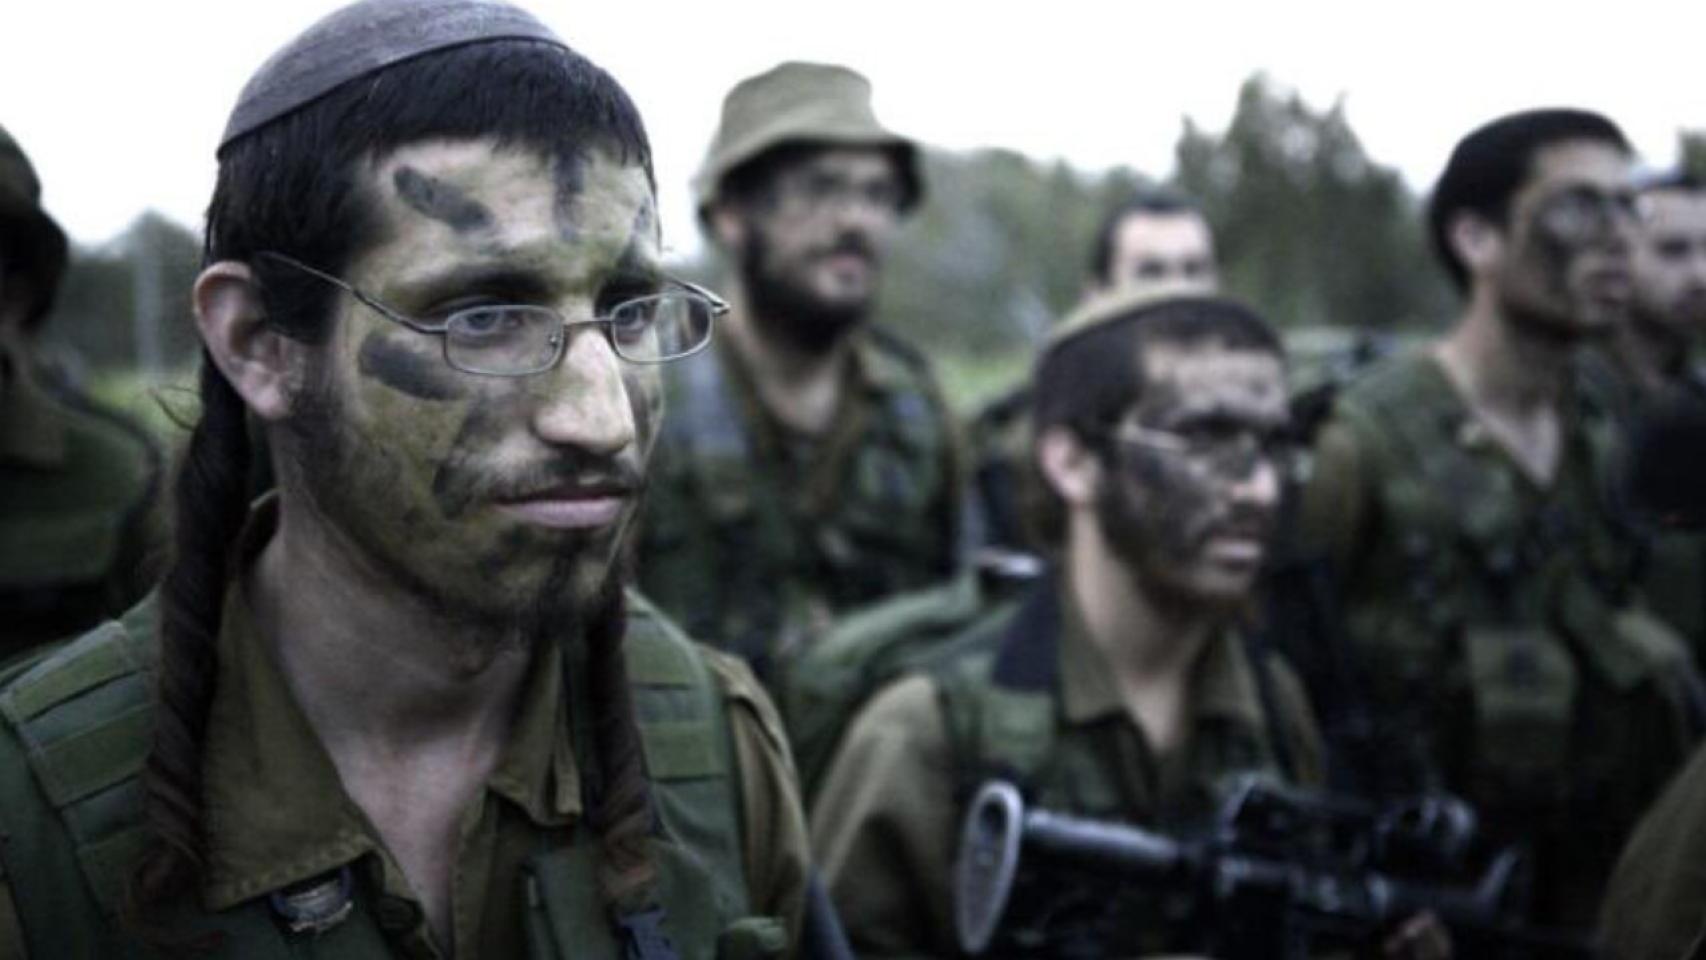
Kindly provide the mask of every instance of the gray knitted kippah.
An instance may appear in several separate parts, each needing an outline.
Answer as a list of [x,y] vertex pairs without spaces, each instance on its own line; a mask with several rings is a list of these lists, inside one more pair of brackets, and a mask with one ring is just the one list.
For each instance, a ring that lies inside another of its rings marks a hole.
[[528,12],[494,0],[361,0],[323,17],[266,61],[244,86],[220,142],[220,150],[237,138],[314,101],[346,83],[424,54],[466,44],[511,39],[543,40],[562,46],[564,42]]

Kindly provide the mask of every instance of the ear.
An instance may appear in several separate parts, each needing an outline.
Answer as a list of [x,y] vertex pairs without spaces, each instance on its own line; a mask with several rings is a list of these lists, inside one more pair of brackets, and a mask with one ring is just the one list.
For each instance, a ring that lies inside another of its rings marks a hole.
[[721,249],[728,251],[739,250],[744,245],[747,227],[744,216],[740,213],[727,201],[719,201],[709,210],[708,221],[714,238]]
[[1073,433],[1065,427],[1056,426],[1045,429],[1037,439],[1034,454],[1043,480],[1069,508],[1088,507],[1094,503],[1102,479],[1102,465],[1099,457]]
[[1455,215],[1448,225],[1447,238],[1453,251],[1463,263],[1467,272],[1472,276],[1482,273],[1495,264],[1503,249],[1503,236],[1501,228],[1476,213],[1465,211]]
[[215,364],[253,412],[265,421],[280,421],[289,411],[295,367],[301,362],[301,345],[273,330],[266,322],[258,284],[248,265],[235,261],[220,261],[205,268],[198,277],[193,288],[193,303],[200,335]]

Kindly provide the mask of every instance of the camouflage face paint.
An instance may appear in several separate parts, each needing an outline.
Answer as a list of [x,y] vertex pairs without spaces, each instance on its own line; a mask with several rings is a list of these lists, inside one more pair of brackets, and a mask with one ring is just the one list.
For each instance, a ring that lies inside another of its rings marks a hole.
[[[372,378],[395,390],[423,400],[440,401],[459,399],[466,395],[465,375],[451,368],[442,357],[419,353],[400,343],[387,331],[373,331],[364,338],[358,357],[358,369],[363,376]],[[425,336],[411,332],[410,336]]]
[[396,170],[393,176],[393,184],[399,197],[412,208],[423,215],[446,224],[459,233],[489,229],[493,223],[491,213],[484,205],[472,199],[458,187],[422,173],[406,165]]
[[585,188],[585,172],[586,160],[584,154],[577,153],[570,157],[560,159],[553,165],[553,175],[555,183],[555,209],[558,226],[564,239],[571,240],[577,235],[579,228],[575,209],[577,201]]

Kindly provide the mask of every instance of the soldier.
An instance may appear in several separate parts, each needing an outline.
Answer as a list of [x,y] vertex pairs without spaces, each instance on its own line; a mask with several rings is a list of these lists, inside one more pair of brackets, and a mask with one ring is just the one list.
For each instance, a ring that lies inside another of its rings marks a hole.
[[[649,144],[624,90],[522,10],[478,0],[365,0],[325,17],[267,61],[243,89],[222,139],[203,270],[192,293],[204,354],[198,422],[174,493],[181,508],[174,560],[156,599],[0,679],[0,955],[45,958],[192,954],[217,947],[224,956],[695,957],[788,955],[805,900],[806,838],[778,725],[765,697],[739,661],[698,648],[615,576],[662,409],[657,366],[705,346],[717,298],[661,273]],[[250,507],[245,489],[251,415],[276,467],[277,492]]]
[[164,461],[157,448],[139,428],[86,398],[38,366],[32,345],[47,319],[68,258],[66,236],[40,205],[40,184],[29,161],[10,135],[0,127],[0,505],[0,659],[38,644],[73,634],[127,609],[154,584],[164,532],[156,505]]
[[694,633],[746,658],[763,677],[841,610],[946,577],[956,565],[958,484],[952,429],[933,376],[918,352],[869,322],[884,258],[899,221],[922,197],[917,146],[881,126],[871,111],[869,83],[859,74],[838,66],[787,62],[737,85],[725,99],[722,120],[694,184],[703,227],[736,268],[734,305],[713,353],[669,370],[666,392],[673,413],[660,446],[638,561],[644,589]]
[[[1247,647],[1240,622],[1276,514],[1288,416],[1281,349],[1271,330],[1250,311],[1225,299],[1128,294],[1094,301],[1071,318],[1038,363],[1035,379],[1034,456],[1038,539],[1050,544],[1053,570],[1018,599],[982,603],[940,595],[932,604],[910,598],[846,621],[824,646],[861,631],[956,634],[948,657],[883,689],[854,721],[812,809],[813,843],[856,949],[870,955],[959,955],[950,910],[950,873],[962,803],[985,775],[1015,776],[1039,804],[1059,810],[1168,828],[1188,828],[1211,815],[1225,774],[1249,772],[1311,785],[1320,779],[1319,744],[1302,689],[1284,665]],[[1144,944],[1122,944],[1111,956],[1200,947],[1201,929],[1173,939],[1157,920]]]
[[[1174,193],[1154,190],[1137,193],[1107,213],[1097,231],[1084,292],[1087,299],[1126,289],[1171,289],[1212,293],[1218,288],[1218,267],[1212,233],[1200,210],[1188,200]],[[967,521],[972,529],[969,536],[985,562],[997,562],[1008,552],[1029,549],[1024,535],[1018,484],[1029,458],[1028,389],[1021,385],[985,405],[972,419],[968,434],[973,466]]]
[[1625,833],[1696,739],[1695,680],[1679,638],[1636,602],[1631,586],[1635,548],[1611,507],[1603,485],[1614,438],[1609,416],[1571,386],[1576,348],[1619,323],[1629,300],[1633,211],[1627,142],[1610,120],[1576,110],[1540,110],[1503,117],[1472,132],[1457,145],[1430,201],[1433,246],[1468,301],[1453,332],[1430,349],[1396,357],[1342,392],[1316,443],[1314,475],[1301,510],[1306,544],[1329,557],[1343,609],[1343,658],[1352,684],[1312,691],[1322,711],[1354,699],[1369,717],[1359,739],[1334,744],[1364,790],[1381,797],[1442,788],[1471,800],[1493,842],[1523,845],[1534,854],[1535,920],[1576,929],[1586,923]]
[[1135,195],[1108,213],[1098,230],[1092,261],[1092,273],[1087,293],[1107,292],[1122,287],[1181,284],[1212,293],[1218,286],[1218,265],[1212,232],[1199,207],[1177,194],[1152,190]]
[[[1692,360],[1692,350],[1706,332],[1706,182],[1685,173],[1674,173],[1646,180],[1639,188],[1637,203],[1638,223],[1633,258],[1634,293],[1628,318],[1602,350],[1585,357],[1584,376],[1597,401],[1611,407],[1632,431],[1639,432],[1639,421],[1667,402],[1706,402],[1706,372]],[[1706,656],[1706,543],[1697,532],[1658,535],[1651,540],[1641,587],[1655,610],[1689,639],[1698,663]]]

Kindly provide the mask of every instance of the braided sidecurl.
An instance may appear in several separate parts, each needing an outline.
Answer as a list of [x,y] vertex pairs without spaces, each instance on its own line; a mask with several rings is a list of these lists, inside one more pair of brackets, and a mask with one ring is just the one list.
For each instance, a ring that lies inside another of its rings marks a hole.
[[144,921],[155,908],[196,882],[204,864],[202,754],[215,678],[216,648],[225,594],[231,577],[233,550],[247,512],[246,484],[250,455],[243,401],[204,351],[199,384],[202,414],[180,463],[174,490],[175,542],[170,566],[160,588],[161,620],[156,678],[153,741],[142,772],[146,822],[155,841],[134,872],[127,895],[127,915],[134,921]]

